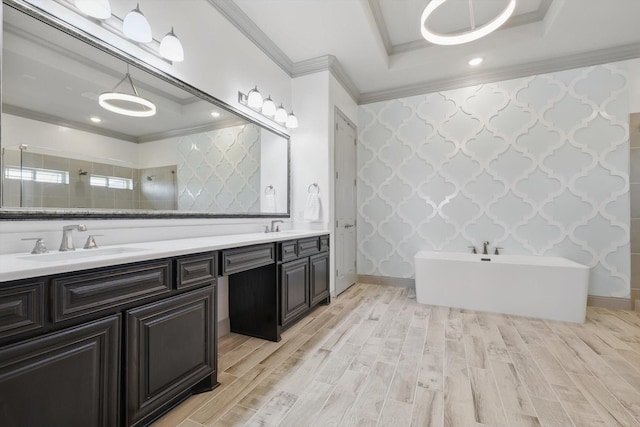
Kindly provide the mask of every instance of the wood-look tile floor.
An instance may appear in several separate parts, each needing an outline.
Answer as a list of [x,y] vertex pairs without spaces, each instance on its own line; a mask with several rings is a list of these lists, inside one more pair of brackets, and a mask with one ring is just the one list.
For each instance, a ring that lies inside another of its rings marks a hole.
[[224,336],[219,343],[219,387],[211,392],[193,396],[157,422],[155,426],[368,426],[640,426],[640,313],[588,307],[588,321],[581,325],[417,304],[412,289],[357,283],[326,307],[321,307],[283,334],[282,341],[275,343],[235,334]]

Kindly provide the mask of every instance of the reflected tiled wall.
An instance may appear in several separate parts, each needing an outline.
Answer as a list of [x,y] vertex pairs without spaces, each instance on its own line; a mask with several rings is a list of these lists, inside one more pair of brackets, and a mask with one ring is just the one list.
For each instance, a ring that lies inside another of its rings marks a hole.
[[[169,210],[176,209],[175,182],[175,166],[170,166],[146,169],[137,169],[34,153],[23,152],[23,166],[50,170],[69,171],[69,184],[42,183],[29,181],[23,181],[22,207],[74,208]],[[98,187],[90,185],[90,174],[133,179],[133,190]],[[20,207],[20,180],[5,179],[3,186],[3,207]],[[20,167],[20,152],[16,150],[5,150],[4,159],[4,166]]]
[[358,273],[363,274],[408,278],[413,276],[413,255],[420,250],[462,251],[485,240],[504,248],[503,253],[563,256],[591,267],[589,294],[624,298],[629,297],[629,111],[626,63],[614,63],[363,105],[359,108],[358,189]]
[[248,124],[181,137],[178,146],[178,204],[180,209],[226,213],[256,213],[260,211],[260,190],[261,132],[259,126]]
[[631,203],[631,298],[632,306],[635,305],[636,310],[640,310],[640,301],[635,303],[636,300],[640,300],[640,113],[635,113],[630,115],[630,181]]

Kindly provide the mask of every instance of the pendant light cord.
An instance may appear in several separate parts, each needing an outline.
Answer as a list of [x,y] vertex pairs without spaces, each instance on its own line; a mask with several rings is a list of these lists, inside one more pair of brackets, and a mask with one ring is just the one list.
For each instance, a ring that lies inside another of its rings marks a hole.
[[469,6],[469,10],[471,29],[474,30],[475,28],[475,22],[473,5],[473,1],[471,0],[468,1]]
[[128,80],[130,84],[134,94],[139,97],[139,95],[130,75],[129,70],[129,64],[127,64],[127,70],[125,75],[115,86],[112,90],[111,92],[116,92],[116,89],[126,80]]

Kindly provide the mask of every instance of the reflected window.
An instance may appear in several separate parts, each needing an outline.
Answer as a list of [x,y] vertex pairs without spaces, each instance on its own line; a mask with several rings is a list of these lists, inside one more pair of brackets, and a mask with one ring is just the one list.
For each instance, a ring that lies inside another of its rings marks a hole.
[[46,183],[69,184],[69,173],[66,171],[53,170],[36,168],[23,168],[7,167],[5,170],[5,179],[21,180],[26,181],[30,181]]
[[133,181],[132,179],[117,177],[94,175],[92,175],[90,179],[90,185],[93,186],[109,188],[116,189],[120,189],[133,190]]

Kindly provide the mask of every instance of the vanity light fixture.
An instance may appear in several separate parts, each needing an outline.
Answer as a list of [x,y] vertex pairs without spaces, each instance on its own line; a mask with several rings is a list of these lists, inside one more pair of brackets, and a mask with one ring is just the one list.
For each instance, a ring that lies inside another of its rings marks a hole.
[[172,27],[170,32],[165,35],[160,44],[159,50],[161,55],[165,58],[170,60],[174,62],[182,62],[184,59],[184,52],[183,47],[180,41],[177,37],[174,32],[174,28]]
[[132,40],[142,43],[148,43],[152,41],[152,34],[149,22],[147,20],[141,11],[138,5],[124,17],[122,30],[125,36]]
[[285,124],[287,120],[287,112],[284,108],[282,104],[278,107],[278,108],[275,113],[274,120],[279,123],[281,124]]
[[[106,92],[99,95],[98,100],[100,106],[105,109],[118,114],[136,117],[149,117],[156,114],[156,106],[150,101],[139,96],[138,92],[134,85],[128,70],[125,75],[111,92]],[[132,88],[133,94],[117,92],[118,87],[123,84],[127,79]]]
[[85,14],[94,18],[103,20],[111,17],[111,9],[110,5],[109,0],[75,0],[75,6],[81,11]]
[[248,106],[253,109],[257,110],[261,109],[261,108],[263,104],[263,98],[259,91],[258,90],[256,85],[253,90],[252,88],[248,93],[246,97],[246,101],[247,105]]
[[476,66],[480,65],[484,60],[484,58],[482,57],[476,57],[474,58],[473,58],[468,61],[468,65],[476,67],[474,66]]
[[473,41],[481,38],[491,33],[501,27],[512,15],[515,9],[516,4],[516,0],[508,0],[507,6],[495,18],[483,25],[476,28],[473,7],[473,0],[468,0],[470,20],[470,30],[458,33],[440,33],[430,30],[427,24],[427,19],[433,14],[435,10],[449,0],[431,0],[427,5],[424,10],[421,17],[421,32],[423,37],[429,42],[440,45],[457,45]]
[[276,106],[272,99],[271,100],[270,95],[264,100],[261,110],[262,114],[268,117],[274,117],[274,116],[276,112]]
[[288,115],[285,126],[288,128],[293,129],[294,129],[298,127],[298,121],[292,110],[292,112]]
[[276,109],[276,105],[271,98],[270,95],[264,100],[258,89],[256,86],[246,94],[240,91],[238,93],[238,101],[241,105],[245,105],[258,113],[264,117],[288,128],[293,129],[298,127],[298,121],[292,111],[289,115],[281,103]]

